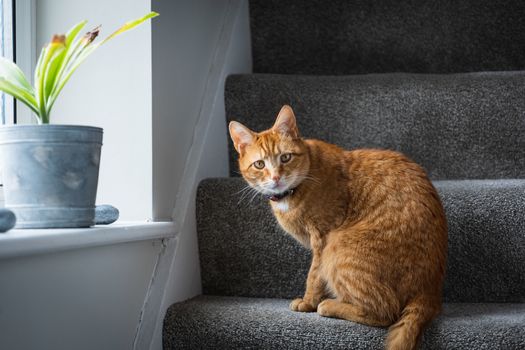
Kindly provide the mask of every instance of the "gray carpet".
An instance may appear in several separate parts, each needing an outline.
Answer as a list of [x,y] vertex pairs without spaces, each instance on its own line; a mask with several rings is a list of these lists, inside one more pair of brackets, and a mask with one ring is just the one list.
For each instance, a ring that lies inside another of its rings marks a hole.
[[[369,147],[394,149],[404,153],[426,168],[432,179],[489,178],[525,178],[525,71],[518,72],[478,73],[443,75],[397,74],[381,74],[354,76],[323,77],[319,76],[243,75],[230,76],[227,81],[225,95],[227,119],[240,121],[254,130],[259,131],[271,127],[282,104],[289,104],[295,109],[300,131],[305,137],[320,139],[349,149]],[[237,156],[229,140],[231,175],[235,176],[238,169],[236,162]]]
[[[370,327],[347,321],[321,317],[315,313],[299,313],[288,311],[289,300],[207,296],[201,296],[194,299],[171,306],[167,313],[164,324],[164,349],[324,349],[381,349],[386,333],[386,329]],[[466,304],[445,304],[443,312],[430,326],[426,331],[423,338],[422,349],[462,349],[466,350],[479,349],[525,349],[525,304]]]
[[437,73],[500,70],[519,70],[525,68],[525,2],[520,0],[438,0],[434,1],[408,0],[389,1],[385,0],[250,0],[251,25],[254,72],[265,73],[335,75],[368,73],[403,72]]
[[[197,221],[203,294],[216,295],[279,298],[293,298],[302,295],[310,260],[309,253],[280,229],[269,208],[267,201],[259,197],[241,199],[240,191],[245,185],[243,180],[238,178],[207,179],[199,185],[197,196]],[[474,180],[468,181],[436,181],[435,185],[444,203],[449,223],[449,246],[448,267],[444,293],[445,300],[452,302],[525,302],[525,180]]]

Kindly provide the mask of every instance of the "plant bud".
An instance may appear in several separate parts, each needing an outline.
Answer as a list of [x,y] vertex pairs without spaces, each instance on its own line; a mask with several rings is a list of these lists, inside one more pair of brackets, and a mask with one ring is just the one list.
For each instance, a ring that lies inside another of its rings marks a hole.
[[95,40],[95,39],[99,34],[101,26],[100,25],[88,32],[82,37],[81,41],[82,45],[86,46],[88,45]]
[[51,44],[63,44],[65,45],[66,40],[66,36],[62,34],[56,34],[52,36]]

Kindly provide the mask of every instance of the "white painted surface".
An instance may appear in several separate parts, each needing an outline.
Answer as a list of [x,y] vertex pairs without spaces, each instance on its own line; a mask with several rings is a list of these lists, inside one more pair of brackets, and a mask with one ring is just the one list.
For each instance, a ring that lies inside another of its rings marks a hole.
[[[181,116],[180,125],[190,143],[186,148],[174,149],[178,176],[174,176],[176,193],[176,203],[172,216],[180,229],[176,250],[168,250],[162,261],[163,266],[160,270],[160,280],[168,279],[165,286],[159,294],[162,299],[158,305],[156,322],[145,322],[142,332],[142,338],[136,349],[149,349],[162,349],[162,324],[165,312],[172,303],[190,298],[201,293],[200,272],[195,217],[195,199],[196,187],[201,179],[208,177],[228,177],[227,138],[224,104],[224,79],[230,74],[251,72],[251,57],[248,6],[248,2],[244,0],[219,1],[215,0],[208,0],[168,2],[159,0],[153,2],[153,9],[170,16],[170,22],[159,28],[153,27],[154,63],[157,52],[155,42],[164,38],[181,35],[187,37],[184,41],[173,40],[164,42],[168,47],[162,52],[169,52],[170,57],[184,51],[186,59],[179,62],[186,71],[192,72],[191,78],[207,82],[199,87],[203,89],[194,91],[194,97],[179,103],[193,105],[194,110],[199,112]],[[156,96],[156,73],[173,74],[155,63],[154,68],[154,96]],[[208,31],[206,36],[191,37],[196,25],[204,27],[198,31]],[[206,52],[208,58],[196,59],[202,52]],[[206,22],[202,22],[202,18],[207,18]]]
[[12,230],[5,233],[0,233],[0,259],[47,253],[120,243],[126,243],[138,241],[169,238],[175,238],[175,225],[171,222],[139,223],[131,223],[120,222],[109,225],[101,226],[96,226],[91,228],[73,229],[38,229]]
[[151,279],[151,275],[162,247],[160,240],[151,240],[47,254],[43,254],[26,257],[0,260],[1,287],[0,292],[0,349],[27,350],[39,349],[68,350],[100,350],[131,349],[143,303]]
[[181,185],[188,155],[193,144],[203,140],[195,140],[194,132],[200,117],[205,92],[209,79],[218,41],[229,1],[221,0],[186,0],[176,1],[152,0],[152,8],[162,15],[152,24],[153,72],[153,135],[154,149],[170,149],[172,152],[156,152],[153,156],[154,176],[153,180],[155,203],[153,210],[155,219],[164,220],[171,217],[177,194]]
[[[34,68],[36,63],[36,0],[15,0],[16,10],[15,16],[16,20],[16,63],[24,73],[31,84],[33,83]],[[32,115],[32,111],[22,103],[18,101],[16,102],[17,114],[17,123],[27,124],[36,122]]]
[[[101,47],[79,67],[63,90],[55,105],[51,115],[51,122],[55,124],[70,124],[98,126],[104,128],[104,138],[102,152],[97,203],[106,203],[119,207],[121,220],[145,220],[151,218],[152,210],[152,146],[151,111],[152,107],[151,76],[151,22],[147,22],[139,27],[118,37]],[[151,0],[98,0],[82,1],[60,0],[38,0],[36,6],[36,42],[38,55],[42,46],[50,40],[52,34],[64,32],[83,19],[89,20],[86,31],[91,29],[97,25],[102,24],[101,38],[107,36],[127,21],[141,16],[151,11]]]
[[[3,1],[0,5],[2,11],[0,14],[2,26],[2,46],[0,51],[0,55],[10,60],[13,60],[15,55],[14,49],[15,41],[14,43],[15,23],[13,16],[14,4],[12,1]],[[0,119],[0,123],[11,124],[14,122],[15,100],[12,96],[3,92],[0,92],[0,96],[2,99],[1,107],[2,111],[2,115]]]

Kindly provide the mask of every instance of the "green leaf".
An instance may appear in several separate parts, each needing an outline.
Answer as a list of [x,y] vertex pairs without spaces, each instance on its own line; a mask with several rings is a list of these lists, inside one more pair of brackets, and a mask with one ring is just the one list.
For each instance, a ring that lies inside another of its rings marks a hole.
[[18,85],[14,84],[8,80],[4,77],[0,77],[0,90],[12,96],[25,104],[33,111],[38,114],[39,114],[37,103],[34,96],[32,92]]
[[[86,20],[83,20],[70,29],[66,35],[65,51],[64,51],[62,60],[60,61],[60,65],[57,65],[57,70],[55,76],[55,78],[52,83],[51,90],[54,90],[56,86],[56,82],[60,80],[60,78],[63,74],[68,64],[68,63],[75,51],[75,50],[79,43],[79,40],[75,41],[80,31],[83,29],[87,22]],[[51,91],[46,91],[46,95],[51,95]]]
[[34,81],[35,87],[37,86],[37,82],[40,80],[41,70],[42,72],[42,67],[45,55],[48,48],[47,44],[46,46],[43,47],[41,51],[35,67],[34,77]]
[[63,66],[64,60],[66,53],[66,45],[58,45],[56,49],[53,53],[48,64],[44,73],[44,92],[43,90],[45,105],[46,103],[46,111],[49,115],[49,110],[47,107],[49,97],[51,94],[52,90],[56,84],[56,80],[62,66]]
[[9,81],[22,87],[29,91],[33,90],[30,84],[27,80],[24,74],[17,65],[8,59],[4,57],[0,57],[0,77],[2,77]]
[[147,20],[155,17],[159,15],[157,12],[151,12],[146,15],[138,19],[127,22],[121,27],[116,31],[103,40],[99,45],[101,45],[110,40],[118,35],[131,29],[141,24]]
[[87,21],[83,20],[70,29],[66,35],[66,47],[69,49],[73,43],[79,33],[87,23]]
[[43,109],[41,107],[45,106],[41,100],[42,97],[40,93],[40,89],[43,84],[43,79],[44,79],[42,71],[43,71],[43,67],[45,59],[49,50],[49,45],[46,45],[41,51],[40,55],[35,68],[34,79],[35,92],[34,93],[38,110],[37,114],[40,118],[40,122],[43,122],[41,113]]
[[[38,74],[35,82],[37,102],[39,109],[39,113],[42,123],[49,123],[49,115],[48,110],[46,107],[47,103],[46,86],[46,78],[50,72],[52,73],[55,60],[60,58],[62,53],[65,49],[65,35],[54,35],[52,41],[45,48],[37,66],[38,70]],[[52,77],[48,78],[52,80]]]
[[34,95],[34,91],[23,73],[15,63],[3,57],[0,57],[0,90],[12,96],[27,105],[33,111],[38,114],[38,107]]

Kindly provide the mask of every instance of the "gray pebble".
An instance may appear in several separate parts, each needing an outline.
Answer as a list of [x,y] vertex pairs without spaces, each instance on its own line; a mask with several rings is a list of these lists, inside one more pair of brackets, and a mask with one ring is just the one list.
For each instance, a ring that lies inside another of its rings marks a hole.
[[14,227],[16,223],[16,217],[14,213],[10,210],[5,208],[1,208],[0,211],[0,233],[3,233],[8,231]]
[[116,208],[110,205],[97,205],[95,211],[95,224],[98,225],[107,225],[112,223],[116,221],[119,217],[119,210]]

